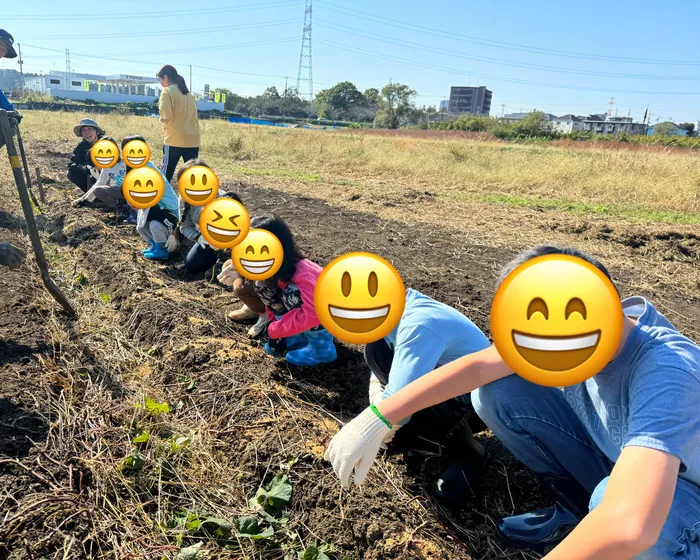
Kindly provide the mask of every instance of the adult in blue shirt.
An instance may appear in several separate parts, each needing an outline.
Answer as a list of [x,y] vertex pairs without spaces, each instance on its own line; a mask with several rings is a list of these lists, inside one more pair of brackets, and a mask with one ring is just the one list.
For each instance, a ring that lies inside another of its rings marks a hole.
[[[17,54],[13,47],[14,39],[8,32],[3,29],[0,29],[0,58],[16,58]],[[15,111],[14,108],[0,88],[0,109],[3,109],[7,111]]]
[[[405,309],[397,327],[385,337],[365,347],[365,359],[371,371],[369,396],[371,404],[375,405],[436,368],[488,347],[489,341],[482,331],[469,319],[460,312],[417,291],[409,288],[406,292]],[[454,459],[438,479],[436,497],[455,502],[470,496],[482,473],[486,458],[485,450],[473,437],[472,429],[485,428],[473,411],[470,395],[466,394],[436,406],[414,418],[409,416],[398,423],[382,443],[385,448],[398,428],[412,421],[412,428],[427,428],[429,439],[444,444],[447,454]]]
[[[509,541],[523,547],[540,548],[556,545],[546,560],[621,560],[700,559],[700,346],[683,335],[645,298],[637,296],[622,300],[623,331],[615,356],[599,373],[580,383],[562,389],[534,384],[514,374],[493,346],[441,367],[379,403],[376,412],[369,408],[349,423],[333,438],[325,455],[347,488],[355,468],[353,483],[361,485],[392,422],[458,394],[471,391],[474,408],[500,441],[520,460],[538,474],[556,497],[556,505],[533,512],[504,518],[497,523],[497,531]],[[521,253],[505,270],[503,278],[520,265],[541,255],[568,254],[590,262],[610,278],[605,266],[578,250],[543,246]]]

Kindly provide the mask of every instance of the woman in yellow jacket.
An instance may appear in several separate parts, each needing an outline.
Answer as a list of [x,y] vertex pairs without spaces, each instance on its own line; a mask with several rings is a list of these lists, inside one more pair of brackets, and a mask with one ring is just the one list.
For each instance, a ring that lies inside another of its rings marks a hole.
[[196,102],[189,90],[184,79],[172,65],[164,65],[156,75],[163,89],[159,101],[159,111],[164,133],[164,157],[162,167],[162,171],[169,183],[181,158],[185,162],[199,157],[200,131]]

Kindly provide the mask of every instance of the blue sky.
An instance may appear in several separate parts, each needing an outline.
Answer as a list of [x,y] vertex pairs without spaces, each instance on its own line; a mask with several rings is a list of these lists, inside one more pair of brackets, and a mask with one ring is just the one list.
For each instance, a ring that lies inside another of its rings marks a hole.
[[[419,92],[418,103],[437,105],[452,85],[485,85],[494,92],[491,115],[536,108],[556,114],[605,113],[613,96],[613,113],[642,119],[647,104],[653,120],[697,121],[700,117],[700,50],[693,36],[700,17],[700,1],[664,2],[644,0],[593,1],[583,2],[500,0],[485,2],[454,0],[427,2],[403,0],[314,0],[313,59],[314,92],[346,79],[363,88],[384,86],[389,80],[408,84]],[[120,0],[116,2],[35,0],[17,4],[16,11],[3,17],[2,25],[21,43],[26,71],[65,71],[65,49],[70,49],[72,71],[101,74],[123,73],[153,76],[162,63],[174,64],[189,80],[189,64],[193,65],[193,87],[200,92],[206,83],[247,95],[260,93],[270,84],[282,89],[287,75],[291,86],[296,83],[304,10],[304,0],[212,0],[195,4],[190,0]],[[1,68],[16,67],[13,61],[3,60]]]

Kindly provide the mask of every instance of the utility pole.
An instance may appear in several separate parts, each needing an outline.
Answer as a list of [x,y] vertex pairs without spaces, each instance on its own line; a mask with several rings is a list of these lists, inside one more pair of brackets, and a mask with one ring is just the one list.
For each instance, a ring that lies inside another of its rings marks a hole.
[[189,88],[192,93],[192,65],[189,65],[189,71],[190,75],[189,80]]
[[23,73],[23,63],[21,51],[21,46],[18,42],[18,50],[19,58],[18,63],[20,67],[21,81],[21,87],[24,92],[25,86],[25,85]]
[[289,77],[285,76],[285,87],[283,97],[287,97],[288,85],[288,78]]
[[503,119],[504,115],[505,109],[505,104],[503,104],[501,105],[502,109],[502,113],[501,116]]
[[69,49],[66,49],[66,89],[70,89],[70,75],[71,71],[70,62],[70,54]]

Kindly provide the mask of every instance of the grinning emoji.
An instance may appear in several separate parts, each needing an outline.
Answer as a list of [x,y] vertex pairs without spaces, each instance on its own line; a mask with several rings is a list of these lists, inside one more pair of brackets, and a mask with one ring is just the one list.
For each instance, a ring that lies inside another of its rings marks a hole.
[[110,140],[103,139],[96,142],[90,150],[90,156],[93,163],[99,169],[111,168],[115,166],[119,159],[119,150],[116,144]]
[[151,154],[150,149],[146,143],[137,139],[128,142],[124,147],[122,151],[122,158],[130,168],[140,168],[146,166],[150,160]]
[[491,312],[491,329],[495,346],[505,362],[515,373],[537,384],[549,386],[565,386],[579,383],[596,374],[611,360],[617,349],[622,334],[624,318],[620,298],[611,282],[598,268],[584,260],[570,255],[556,254],[541,256],[525,262],[510,273],[499,287],[494,297]]
[[235,200],[228,198],[217,198],[206,206],[200,215],[199,224],[201,234],[211,246],[220,249],[233,248],[245,239],[250,228],[250,217],[245,207]]
[[199,165],[185,170],[180,177],[178,183],[178,187],[180,195],[188,204],[195,206],[204,206],[210,203],[217,197],[219,189],[219,179],[209,167]]
[[145,209],[155,206],[161,199],[164,193],[165,188],[164,179],[159,171],[150,167],[145,167],[130,170],[124,178],[122,185],[122,193],[131,207],[138,209]]
[[319,275],[314,294],[314,302],[317,315],[323,326],[338,339],[355,344],[367,344],[381,339],[394,329],[402,316],[405,305],[405,287],[399,274],[389,262],[373,253],[355,252],[336,258]]
[[275,275],[282,265],[284,256],[282,244],[275,235],[265,229],[251,229],[243,242],[232,248],[232,261],[235,268],[242,276],[250,280],[265,280]]

